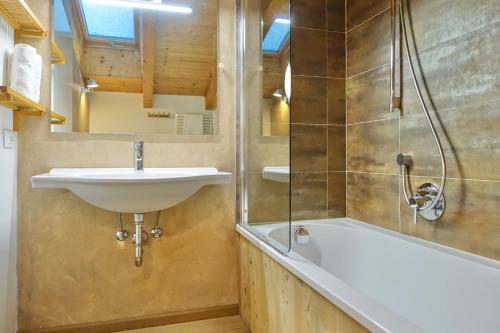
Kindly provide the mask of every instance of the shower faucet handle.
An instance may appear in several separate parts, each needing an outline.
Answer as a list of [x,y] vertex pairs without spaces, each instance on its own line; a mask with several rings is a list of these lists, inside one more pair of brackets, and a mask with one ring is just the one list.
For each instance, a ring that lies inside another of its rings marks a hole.
[[412,220],[414,225],[418,224],[417,223],[417,216],[419,208],[419,206],[417,202],[414,198],[410,198],[409,203],[412,210]]

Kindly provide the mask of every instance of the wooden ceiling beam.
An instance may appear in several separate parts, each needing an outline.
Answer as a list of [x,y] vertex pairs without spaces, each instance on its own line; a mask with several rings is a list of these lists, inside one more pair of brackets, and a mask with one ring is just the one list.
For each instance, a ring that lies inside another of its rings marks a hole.
[[153,104],[154,86],[155,56],[155,37],[156,33],[155,28],[155,14],[149,11],[144,11],[142,19],[141,40],[142,65],[143,69],[143,85],[142,89],[143,97],[143,108],[152,108]]
[[99,86],[96,91],[111,92],[134,93],[142,93],[143,86],[143,82],[142,78],[123,77],[109,76],[95,76],[95,75],[91,78],[95,79]]

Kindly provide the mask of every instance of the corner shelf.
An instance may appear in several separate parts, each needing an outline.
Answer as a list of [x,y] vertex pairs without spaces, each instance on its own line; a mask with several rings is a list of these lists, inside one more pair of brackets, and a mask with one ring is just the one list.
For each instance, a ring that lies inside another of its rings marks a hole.
[[52,51],[51,56],[51,63],[54,64],[64,64],[66,63],[66,59],[64,54],[57,44],[53,39],[51,42],[51,47]]
[[7,86],[0,86],[0,105],[1,105],[14,111],[14,130],[18,131],[20,128],[19,123],[20,125],[19,118],[21,116],[43,116],[46,112],[46,108],[42,105],[33,101],[15,90]]
[[0,14],[7,22],[13,26],[19,36],[35,38],[45,38],[47,35],[47,31],[24,0],[0,0]]

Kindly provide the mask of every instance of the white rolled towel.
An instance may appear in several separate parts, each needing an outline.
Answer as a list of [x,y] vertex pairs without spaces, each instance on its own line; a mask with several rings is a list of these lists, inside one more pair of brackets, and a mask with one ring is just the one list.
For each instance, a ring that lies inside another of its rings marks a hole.
[[10,87],[29,98],[39,103],[39,92],[40,88],[42,63],[41,58],[37,53],[35,48],[25,44],[16,44],[11,57]]
[[34,101],[38,103],[40,100],[41,79],[42,75],[42,57],[38,54],[36,54],[35,59],[34,68],[33,79],[32,96]]
[[19,62],[22,63],[30,63],[33,59],[37,53],[36,49],[33,47],[27,44],[16,44],[13,51],[13,56],[14,60]]
[[30,98],[32,97],[32,91],[33,71],[32,67],[28,64],[13,64],[12,67],[10,86],[15,90],[27,97]]

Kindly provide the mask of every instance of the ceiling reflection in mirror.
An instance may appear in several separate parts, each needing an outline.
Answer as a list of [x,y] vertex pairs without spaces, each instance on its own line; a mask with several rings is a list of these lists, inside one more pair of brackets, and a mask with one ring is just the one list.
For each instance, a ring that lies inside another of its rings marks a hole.
[[217,133],[218,116],[217,93],[217,0],[62,0],[53,0],[52,82],[52,132],[133,133],[196,135],[211,135]]

